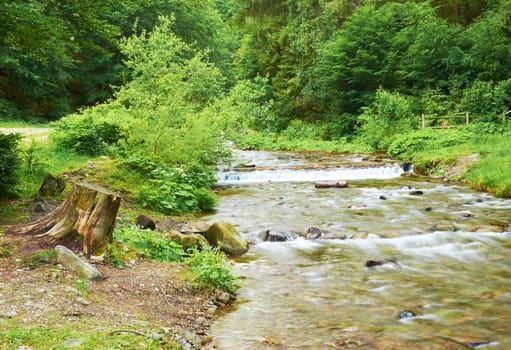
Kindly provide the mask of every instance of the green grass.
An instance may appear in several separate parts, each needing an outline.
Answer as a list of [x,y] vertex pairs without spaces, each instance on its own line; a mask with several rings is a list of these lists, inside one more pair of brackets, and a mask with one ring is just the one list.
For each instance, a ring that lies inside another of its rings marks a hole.
[[44,128],[48,127],[48,124],[44,123],[30,123],[23,121],[6,121],[0,120],[0,128]]
[[481,160],[470,165],[467,172],[461,177],[472,187],[479,190],[488,192],[498,197],[511,197],[511,152],[511,137],[504,135],[479,135],[468,142],[453,146],[441,148],[424,150],[414,154],[414,163],[418,166],[424,168],[433,168],[436,166],[443,168],[454,163],[458,156],[468,155],[477,153],[481,155]]
[[[94,325],[81,324],[79,327],[68,325],[60,326],[56,325],[46,326],[22,326],[11,321],[7,321],[0,326],[0,349],[16,349],[22,346],[28,346],[34,349],[43,350],[61,350],[68,349],[65,342],[74,339],[79,339],[81,344],[73,347],[73,349],[81,350],[90,349],[145,349],[153,350],[166,349],[180,349],[180,347],[170,339],[170,336],[164,337],[162,341],[155,340],[148,336],[126,332],[111,333],[115,331],[100,327],[103,331],[99,332],[90,328]],[[152,330],[147,330],[145,334],[150,334]],[[131,329],[129,326],[124,329]]]
[[55,151],[51,145],[37,143],[32,145],[33,148],[22,146],[22,165],[20,173],[20,182],[18,187],[21,197],[29,197],[35,195],[42,183],[44,178],[47,174],[51,174],[57,176],[65,172],[81,169],[85,169],[84,164],[88,161],[94,159],[88,156],[74,154],[69,152]]

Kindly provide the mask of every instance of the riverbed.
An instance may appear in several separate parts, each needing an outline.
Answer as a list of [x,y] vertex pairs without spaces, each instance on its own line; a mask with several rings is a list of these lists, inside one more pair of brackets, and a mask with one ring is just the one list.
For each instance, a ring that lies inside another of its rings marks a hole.
[[[238,161],[262,169],[218,174],[223,189],[217,213],[204,218],[211,222],[222,220],[234,224],[243,235],[250,237],[262,230],[280,230],[303,236],[310,227],[317,227],[323,232],[320,240],[297,239],[289,242],[262,242],[251,246],[248,253],[234,260],[234,272],[245,280],[233,309],[218,320],[212,327],[213,347],[219,349],[414,349],[511,348],[511,236],[509,223],[511,219],[511,201],[500,199],[454,184],[432,179],[403,176],[402,165],[390,160],[367,161],[366,155],[332,155],[265,152],[238,152]],[[316,189],[315,180],[324,180],[326,175],[329,180],[348,180],[348,188]]]

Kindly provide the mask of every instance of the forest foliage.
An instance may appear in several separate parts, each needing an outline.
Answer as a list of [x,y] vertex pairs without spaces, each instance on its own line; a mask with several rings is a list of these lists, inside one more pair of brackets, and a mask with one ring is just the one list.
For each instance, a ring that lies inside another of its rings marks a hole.
[[[174,214],[212,209],[216,202],[207,190],[214,182],[214,168],[219,159],[226,156],[224,141],[233,140],[244,147],[303,148],[325,147],[323,142],[330,142],[330,150],[388,150],[393,153],[409,141],[404,135],[417,135],[421,114],[441,116],[468,111],[485,125],[504,132],[508,129],[505,114],[511,107],[511,3],[503,0],[404,1],[304,0],[162,0],[97,1],[9,0],[0,3],[0,116],[4,119],[56,121],[53,142],[57,149],[94,156],[107,154],[118,159],[117,178],[134,181],[140,203]],[[446,119],[431,122],[450,126],[457,120]],[[181,195],[169,201],[172,192]]]

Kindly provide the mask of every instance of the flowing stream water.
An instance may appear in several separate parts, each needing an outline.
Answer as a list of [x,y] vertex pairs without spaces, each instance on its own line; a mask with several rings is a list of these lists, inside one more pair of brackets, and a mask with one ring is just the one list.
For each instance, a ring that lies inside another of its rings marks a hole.
[[[235,305],[212,326],[213,349],[475,349],[485,348],[511,349],[511,201],[500,199],[459,186],[438,181],[401,176],[401,167],[390,162],[376,166],[373,162],[366,166],[362,156],[252,152],[237,152],[240,162],[256,165],[259,170],[219,173],[219,185],[225,185],[217,212],[205,218],[209,221],[229,221],[247,238],[262,230],[280,230],[304,233],[311,227],[321,228],[324,239],[312,240],[299,239],[287,242],[264,242],[253,245],[247,254],[235,259],[234,272],[244,279]],[[316,189],[313,181],[349,180],[347,188]]]

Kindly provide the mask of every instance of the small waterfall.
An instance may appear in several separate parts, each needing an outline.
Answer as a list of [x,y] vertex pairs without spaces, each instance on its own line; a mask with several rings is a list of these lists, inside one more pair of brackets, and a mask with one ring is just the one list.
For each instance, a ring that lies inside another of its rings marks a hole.
[[278,169],[264,170],[242,171],[233,171],[221,172],[217,174],[218,181],[218,185],[246,184],[251,183],[276,182],[299,182],[322,181],[355,180],[378,179],[389,179],[398,177],[404,172],[402,167],[397,163],[393,165],[358,167],[341,167],[317,169]]

